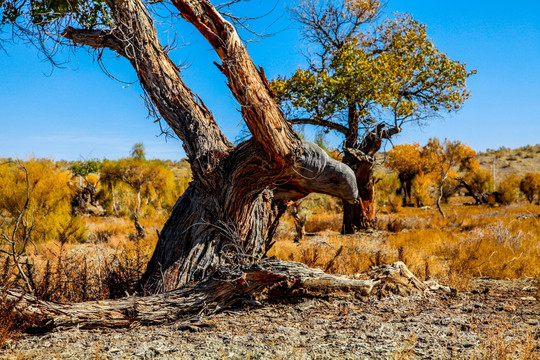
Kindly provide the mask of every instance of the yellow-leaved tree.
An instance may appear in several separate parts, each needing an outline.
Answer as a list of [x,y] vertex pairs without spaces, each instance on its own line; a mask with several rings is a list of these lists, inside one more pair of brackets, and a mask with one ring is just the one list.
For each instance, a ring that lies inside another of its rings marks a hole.
[[143,213],[144,208],[150,205],[155,208],[160,207],[168,202],[177,196],[177,187],[174,180],[174,175],[171,171],[162,161],[156,160],[145,160],[144,146],[140,143],[136,143],[133,148],[131,156],[116,161],[104,160],[100,175],[100,180],[102,184],[110,188],[113,196],[120,192],[124,195],[124,204],[133,220],[137,231],[137,236],[141,237],[145,237],[145,231],[139,220]]
[[540,202],[540,173],[536,172],[536,173],[527,172],[524,176],[520,181],[520,190],[531,204],[534,200],[534,196],[538,196],[538,202]]
[[517,200],[520,184],[520,177],[516,174],[511,174],[506,177],[497,185],[496,190],[494,194],[494,201],[502,205],[509,205]]
[[[426,155],[422,147],[417,143],[411,144],[403,144],[394,146],[387,154],[386,165],[393,170],[397,172],[399,180],[401,184],[401,191],[403,194],[403,199],[404,205],[412,205],[412,197],[422,198],[422,202],[426,201],[426,194],[419,194],[421,188],[425,190],[428,185],[429,180],[424,175],[430,172],[433,165],[432,158]],[[413,184],[418,176],[422,177],[421,183],[416,186],[413,195]]]
[[457,141],[450,141],[446,140],[442,143],[436,138],[431,138],[423,149],[427,157],[431,158],[432,169],[439,191],[439,195],[437,199],[437,206],[442,216],[446,217],[441,207],[441,200],[443,196],[443,189],[446,182],[449,177],[454,178],[458,178],[456,167],[463,169],[470,167],[477,161],[473,158],[477,153],[467,145]]
[[437,49],[427,34],[427,27],[406,14],[374,24],[381,14],[381,2],[377,0],[342,0],[329,2],[313,0],[305,0],[292,11],[293,18],[302,26],[302,33],[310,48],[309,63],[307,67],[298,69],[291,76],[279,77],[271,82],[271,87],[281,108],[293,124],[309,124],[340,133],[344,139],[342,147],[344,153],[343,162],[352,168],[355,173],[359,192],[359,204],[344,203],[343,233],[351,233],[374,226],[375,222],[374,166],[375,156],[384,142],[400,132],[406,123],[418,124],[443,112],[451,112],[459,109],[469,96],[466,86],[466,79],[475,71],[468,71],[463,63],[453,60]]
[[[28,173],[29,202],[18,227],[17,238],[34,242],[38,242],[56,239],[62,242],[79,241],[85,239],[85,227],[83,221],[78,217],[72,215],[71,201],[75,190],[70,186],[71,173],[60,169],[53,161],[45,159],[32,159],[21,163],[26,169]],[[14,223],[25,203],[27,190],[26,175],[16,163],[8,163],[0,166],[0,215],[4,221],[5,226],[9,226]]]

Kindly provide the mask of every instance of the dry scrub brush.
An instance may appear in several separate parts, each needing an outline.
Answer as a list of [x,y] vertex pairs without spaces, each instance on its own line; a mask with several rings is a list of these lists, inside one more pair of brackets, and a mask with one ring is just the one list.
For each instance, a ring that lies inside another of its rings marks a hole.
[[[449,216],[443,220],[434,209],[402,208],[399,214],[379,215],[378,230],[368,233],[345,236],[340,235],[335,227],[311,235],[299,244],[292,243],[292,226],[287,220],[281,224],[276,237],[276,245],[267,254],[287,260],[299,261],[336,273],[353,274],[368,270],[370,266],[397,261],[404,261],[411,271],[421,278],[436,277],[457,288],[465,287],[468,279],[475,277],[488,277],[498,279],[540,276],[540,216],[540,205],[522,204],[504,208],[491,208],[487,206],[444,206]],[[339,214],[320,214],[307,221],[306,228],[319,229],[326,227],[328,218],[339,220]],[[322,219],[321,223],[316,224],[317,218]]]

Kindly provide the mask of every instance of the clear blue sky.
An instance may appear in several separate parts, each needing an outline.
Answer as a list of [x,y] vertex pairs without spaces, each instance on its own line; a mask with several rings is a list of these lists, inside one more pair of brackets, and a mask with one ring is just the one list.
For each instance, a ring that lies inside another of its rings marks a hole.
[[[468,1],[388,0],[387,12],[411,13],[414,18],[428,25],[428,33],[438,48],[454,59],[466,63],[469,69],[477,69],[478,73],[469,79],[468,84],[472,96],[459,112],[434,121],[422,128],[407,128],[393,143],[416,142],[424,143],[433,136],[466,142],[475,149],[511,147],[540,143],[540,0],[524,0],[515,5],[505,1]],[[7,53],[0,53],[0,157],[51,157],[55,159],[114,158],[126,156],[134,142],[144,142],[150,158],[179,159],[185,155],[179,141],[157,137],[160,129],[147,116],[137,84],[127,86],[106,76],[85,51],[78,51],[66,65],[67,69],[53,69],[33,48],[17,44],[4,46]],[[184,80],[205,102],[214,113],[225,134],[233,141],[241,129],[241,119],[231,95],[225,85],[225,79],[211,62],[218,60],[210,47],[189,25],[182,24],[177,27],[183,41],[191,44],[174,52],[174,61],[187,61],[192,65],[183,72]],[[271,31],[283,30],[276,35],[247,45],[256,64],[263,66],[269,78],[282,74],[287,75],[306,62],[300,54],[301,40],[294,26],[289,25],[284,7],[294,1],[281,2],[268,19],[252,25],[261,30],[268,21],[279,18]],[[129,82],[136,81],[136,76],[127,63],[111,54],[106,61],[107,66],[116,77]],[[261,14],[269,2],[254,1],[244,4],[247,13]],[[338,138],[332,134],[329,139],[337,146]]]

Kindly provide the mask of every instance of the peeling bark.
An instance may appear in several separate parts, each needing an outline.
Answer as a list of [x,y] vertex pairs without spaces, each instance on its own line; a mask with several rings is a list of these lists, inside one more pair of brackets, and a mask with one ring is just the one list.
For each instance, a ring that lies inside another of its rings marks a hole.
[[381,148],[384,139],[389,139],[402,130],[398,126],[389,129],[383,124],[378,125],[368,132],[366,134],[359,144],[356,144],[358,133],[358,119],[354,120],[354,116],[350,116],[355,107],[352,107],[349,112],[349,128],[353,130],[347,133],[345,142],[343,163],[349,166],[355,173],[358,190],[359,199],[358,203],[354,204],[343,202],[344,208],[342,234],[352,234],[360,230],[366,230],[374,228],[376,223],[376,211],[375,182],[373,170],[375,163],[375,155]]
[[55,326],[126,326],[134,322],[158,323],[201,311],[216,311],[241,297],[257,293],[272,285],[281,284],[275,291],[293,292],[294,286],[306,289],[341,289],[345,287],[365,287],[365,283],[351,280],[339,280],[318,270],[260,260],[272,244],[272,238],[287,202],[298,199],[315,191],[353,200],[359,195],[351,168],[330,158],[315,144],[300,141],[274,101],[263,71],[254,65],[233,26],[206,0],[172,0],[182,17],[193,25],[213,47],[222,62],[218,66],[228,80],[228,85],[241,107],[242,115],[254,138],[234,147],[220,131],[212,114],[182,81],[179,71],[159,42],[152,20],[141,0],[106,0],[111,10],[114,24],[109,30],[91,31],[68,28],[63,35],[75,43],[96,48],[109,48],[130,61],[145,92],[162,117],[181,140],[193,171],[193,181],[174,207],[171,215],[160,234],[156,248],[138,287],[146,294],[169,292],[145,298],[130,298],[113,302],[102,302],[82,305],[54,304],[32,301],[32,308],[26,308]]
[[[312,144],[304,142],[305,148],[299,165],[292,173],[285,176],[268,168],[262,155],[255,161],[252,145],[248,142],[239,146],[224,164],[222,175],[226,178],[214,189],[202,188],[196,184],[191,185],[183,196],[179,199],[161,233],[154,254],[140,283],[142,289],[148,292],[171,290],[200,280],[223,264],[238,264],[256,261],[262,257],[269,248],[280,217],[286,209],[286,203],[300,198],[315,190],[350,200],[357,198],[357,191],[352,170],[339,162],[329,158],[321,149]],[[267,173],[261,175],[261,169],[267,168]]]

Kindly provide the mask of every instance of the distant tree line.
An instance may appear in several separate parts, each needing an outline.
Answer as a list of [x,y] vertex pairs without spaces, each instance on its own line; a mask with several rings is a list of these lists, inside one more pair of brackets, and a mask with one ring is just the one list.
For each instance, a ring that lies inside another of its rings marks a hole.
[[[145,232],[139,220],[158,211],[170,212],[176,200],[185,190],[191,180],[191,173],[188,162],[183,161],[176,163],[145,159],[144,145],[136,143],[129,157],[116,160],[88,160],[73,162],[57,162],[47,159],[32,159],[25,161],[1,161],[0,172],[0,223],[4,232],[9,233],[14,230],[14,225],[24,204],[26,191],[28,187],[29,200],[26,211],[20,221],[16,230],[18,238],[34,242],[40,242],[55,239],[63,243],[84,241],[87,234],[82,216],[128,216],[134,221],[137,236],[144,236]],[[25,177],[25,173],[18,164],[23,165],[28,173],[28,186]]]
[[[395,172],[395,178],[390,175],[379,175],[382,182],[379,186],[395,205],[395,194],[400,197],[403,206],[426,206],[436,202],[439,208],[441,202],[447,203],[449,198],[459,193],[473,198],[476,204],[507,205],[516,201],[520,193],[531,203],[536,199],[540,203],[540,173],[527,173],[521,178],[516,174],[511,174],[495,185],[491,172],[482,168],[475,157],[476,152],[466,145],[458,141],[445,141],[441,143],[438,139],[432,138],[424,147],[417,143],[397,145],[387,153],[385,165]],[[390,195],[391,191],[396,191],[394,195]]]
[[[130,156],[117,160],[88,160],[73,162],[56,162],[46,159],[32,159],[20,162],[28,172],[28,184],[29,200],[27,209],[16,230],[18,239],[34,242],[41,242],[54,239],[63,243],[84,241],[87,235],[84,216],[107,216],[128,217],[133,221],[135,228],[134,236],[145,237],[145,230],[139,220],[149,216],[157,211],[170,212],[176,200],[187,188],[191,179],[191,169],[186,161],[177,162],[146,159],[143,144],[134,144]],[[520,193],[529,203],[540,203],[540,172],[528,172],[522,177],[512,173],[495,185],[491,172],[480,167],[475,151],[459,141],[442,141],[432,138],[423,146],[417,143],[397,145],[386,154],[383,166],[376,172],[377,204],[395,211],[402,206],[429,206],[448,202],[450,198],[458,194],[471,197],[475,204],[507,205],[519,200]],[[15,161],[0,161],[0,221],[4,233],[13,232],[15,222],[24,204],[26,188],[25,173]],[[291,214],[302,230],[307,220],[305,212],[316,206],[306,201],[291,206]],[[328,147],[323,136],[318,136],[316,141],[331,157],[341,160],[340,152]],[[324,209],[325,205],[317,201],[317,209]],[[343,210],[339,207],[331,206],[335,210]]]

